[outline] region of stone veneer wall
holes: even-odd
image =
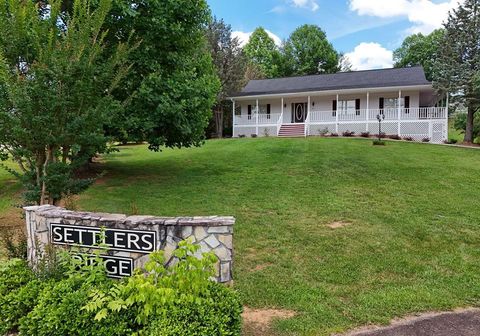
[[[38,258],[38,253],[43,253],[45,246],[50,243],[49,228],[50,223],[134,230],[156,231],[158,239],[156,250],[164,250],[167,265],[173,262],[172,253],[177,247],[177,243],[188,238],[201,246],[199,252],[206,252],[213,251],[218,259],[216,267],[216,280],[223,283],[232,281],[233,231],[234,217],[211,216],[207,217],[180,217],[128,216],[121,214],[93,213],[89,212],[76,212],[53,206],[37,206],[25,207],[28,238],[28,260],[34,265]],[[134,268],[141,268],[148,259],[148,254],[136,253],[112,250],[107,253],[113,256],[134,258]]]

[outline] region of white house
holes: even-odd
[[[431,82],[427,81],[422,67],[410,67],[349,72],[333,74],[293,77],[250,81],[241,92],[232,96],[233,106],[233,136],[305,136],[322,134],[326,132],[340,134],[346,131],[358,133],[367,132],[378,134],[378,115],[382,120],[382,131],[388,135],[396,134],[402,137],[411,137],[416,140],[429,138],[431,142],[439,143],[448,138],[448,95],[437,95]]]

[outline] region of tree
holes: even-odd
[[[288,76],[293,75],[310,75],[326,73],[334,73],[339,71],[339,61],[340,57],[331,44],[327,39],[325,32],[319,27],[315,25],[310,25],[306,24],[299,27],[292,33],[286,42],[284,48],[284,55],[286,67],[284,75]]]
[[[116,5],[109,16],[107,25],[109,29],[108,40],[114,43],[118,39],[126,42],[133,33],[141,40],[141,45],[131,54],[132,70],[122,84],[122,90],[116,92],[116,97],[121,100],[128,100],[124,113],[108,125],[108,132],[120,140],[148,141],[150,150],[158,151],[162,146],[174,148],[197,146],[202,144],[219,87],[219,83],[208,48],[205,36],[205,28],[210,19],[210,13],[206,0],[116,0]]]
[[[232,38],[232,30],[231,26],[226,24],[223,20],[217,20],[215,17],[208,25],[206,31],[207,40],[215,68],[221,84],[214,109],[215,113],[214,117],[216,129],[216,133],[218,137],[223,137],[223,121],[225,101],[229,94],[240,91],[245,82],[245,75],[247,62],[238,38]]]
[[[90,10],[91,0],[75,0],[71,16],[61,13],[61,0],[51,0],[49,4],[48,15],[41,14],[37,5],[30,1],[0,1],[0,156],[3,161],[11,157],[18,165],[21,172],[9,170],[23,181],[26,188],[26,200],[40,204],[56,204],[63,196],[80,192],[90,184],[93,180],[77,177],[77,172],[93,154],[107,150],[107,140],[102,127],[122,106],[112,97],[112,93],[129,69],[127,59],[130,49],[125,43],[116,44],[111,53],[106,53],[104,22],[111,5],[111,0],[96,0],[96,9]]]
[[[437,29],[428,35],[424,35],[420,33],[409,36],[405,39],[400,47],[394,51],[394,67],[409,67],[418,65],[422,65],[425,71],[426,77],[430,82],[433,78],[434,63],[439,49],[443,39],[444,31],[443,29]]]
[[[480,0],[465,0],[458,8],[451,11],[447,21],[444,25],[445,29],[445,33],[440,45],[434,73],[435,85],[438,90],[454,93],[457,98],[467,107],[467,117],[464,141],[467,143],[473,143],[474,117],[480,103],[480,96],[476,86],[476,81],[480,65]]]
[[[273,39],[268,34],[264,28],[260,27],[254,31],[250,37],[249,42],[245,45],[244,50],[249,62],[250,62],[262,73],[268,78],[272,78],[279,75],[279,64],[281,60],[281,55]]]

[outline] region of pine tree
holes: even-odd
[[[464,142],[468,143],[472,143],[474,139],[473,135],[474,115],[480,104],[480,97],[476,88],[476,79],[480,69],[480,0],[466,0],[458,8],[451,11],[447,21],[444,25],[445,31],[444,37],[440,44],[439,52],[435,67],[434,79],[437,89],[455,94],[467,108],[467,119]]]

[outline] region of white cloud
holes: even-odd
[[[238,38],[242,47],[246,45],[248,42],[253,32],[232,31],[232,37],[234,38]],[[277,46],[281,46],[282,41],[279,37],[270,31],[266,29],[267,34],[272,38]]]
[[[435,29],[440,28],[443,22],[448,16],[448,12],[453,8],[457,7],[462,0],[448,0],[440,3],[436,3],[430,0],[350,0],[350,9],[357,12],[360,15],[366,15],[384,18],[401,17],[405,17],[414,25],[407,31],[410,33],[416,33],[420,32],[425,34],[429,33]]]
[[[372,42],[363,42],[356,46],[353,51],[345,54],[345,57],[349,60],[352,65],[353,70],[365,70],[381,68],[389,68],[393,66],[393,52],[381,46],[380,44]]]
[[[301,8],[305,8],[309,9],[313,11],[317,11],[319,8],[319,7],[318,3],[314,0],[292,0],[290,1],[293,6]]]

